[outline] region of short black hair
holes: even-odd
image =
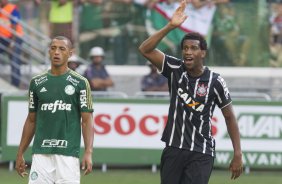
[[[182,38],[181,43],[181,49],[183,49],[183,44],[185,40],[198,40],[200,43],[200,49],[203,50],[207,50],[207,43],[204,37],[200,34],[196,32],[191,32],[189,33],[188,33]]]
[[[73,45],[69,38],[68,38],[64,36],[55,36],[50,43],[51,46],[52,42],[52,41],[56,39],[57,40],[63,40],[67,41],[67,47],[68,45],[69,49],[73,49]]]

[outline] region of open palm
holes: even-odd
[[[187,15],[185,13],[186,4],[186,0],[182,0],[179,6],[174,13],[170,21],[171,25],[175,27],[177,27],[181,25],[187,18]]]

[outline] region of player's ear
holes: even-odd
[[[69,59],[73,54],[73,50],[72,48],[69,52]]]
[[[202,50],[201,53],[201,57],[203,58],[207,57],[206,56],[207,51],[206,50]]]

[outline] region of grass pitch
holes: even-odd
[[[94,169],[93,173],[86,176],[81,176],[81,184],[160,184],[159,172],[153,174],[149,169],[135,170],[137,169],[127,170],[123,170],[125,169],[120,170],[116,169],[112,170],[108,170],[105,174],[98,169]],[[214,170],[211,177],[209,184],[269,184],[267,183],[276,184],[282,184],[282,178],[281,171],[254,171],[249,174],[243,174],[239,179],[235,180],[230,180],[230,176],[231,176],[229,172],[224,170]],[[16,171],[10,171],[6,168],[0,167],[0,184],[24,184],[28,183],[27,177],[23,179],[17,175]]]

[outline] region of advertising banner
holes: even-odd
[[[108,99],[98,100],[94,102],[94,132],[95,132],[94,145],[95,163],[152,164],[158,164],[164,144],[160,139],[167,120],[168,104],[166,100],[161,101],[157,100]],[[258,103],[252,102],[245,103],[234,102],[234,110],[238,121],[238,125],[240,130],[244,164],[251,167],[266,168],[282,168],[282,104],[265,102]],[[28,112],[27,101],[19,97],[18,99],[5,97],[2,106],[2,135],[3,159],[9,160],[13,159],[20,141],[23,125]],[[212,121],[212,132],[216,142],[216,157],[215,162],[216,166],[228,166],[233,154],[233,147],[227,131],[225,122],[220,110],[216,108]]]

